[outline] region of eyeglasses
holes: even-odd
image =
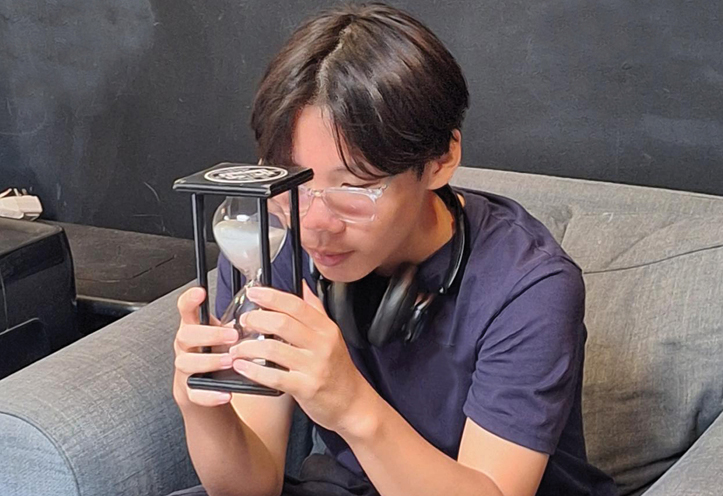
[[[384,184],[375,188],[351,187],[332,187],[320,189],[309,188],[303,185],[299,186],[299,213],[301,217],[305,216],[315,198],[320,198],[328,209],[341,220],[350,223],[363,223],[375,220],[377,212],[377,201],[388,187],[391,178]],[[288,192],[273,198],[287,215],[290,211],[290,196]]]

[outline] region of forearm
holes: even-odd
[[[188,448],[195,469],[204,487],[210,496],[276,496],[281,493],[283,478],[270,453],[260,438],[239,418],[230,404],[209,408],[190,404],[181,408],[183,415]]]
[[[382,496],[437,496],[441,494],[452,496],[504,496],[496,484],[485,474],[459,463],[434,447],[414,430],[404,418],[370,388],[356,417],[364,420],[356,423],[358,428],[339,433],[349,445],[373,484]]]

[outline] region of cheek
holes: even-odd
[[[385,212],[367,227],[355,232],[354,240],[361,246],[376,253],[379,257],[384,258],[390,253],[399,249],[399,244],[406,238],[412,229],[413,217],[413,212],[406,210],[394,210],[396,211]]]

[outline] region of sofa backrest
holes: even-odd
[[[586,286],[586,322],[589,334],[587,343],[583,393],[583,407],[587,447],[590,460],[615,478],[623,495],[640,494],[677,461],[721,412],[723,401],[723,331],[723,282],[723,198],[700,194],[491,170],[462,168],[455,177],[455,184],[504,195],[521,203],[542,222],[583,269]]]

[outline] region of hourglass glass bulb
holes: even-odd
[[[260,217],[255,199],[247,197],[227,197],[215,212],[213,220],[213,230],[215,239],[224,255],[245,277],[245,284],[233,298],[221,319],[222,326],[232,322],[241,339],[264,339],[262,334],[245,332],[239,321],[241,315],[259,307],[246,298],[246,290],[250,287],[259,284],[258,280],[261,264],[260,231]],[[268,213],[269,239],[269,249],[271,261],[275,259],[284,243],[287,231],[284,222],[286,216],[272,208]]]

